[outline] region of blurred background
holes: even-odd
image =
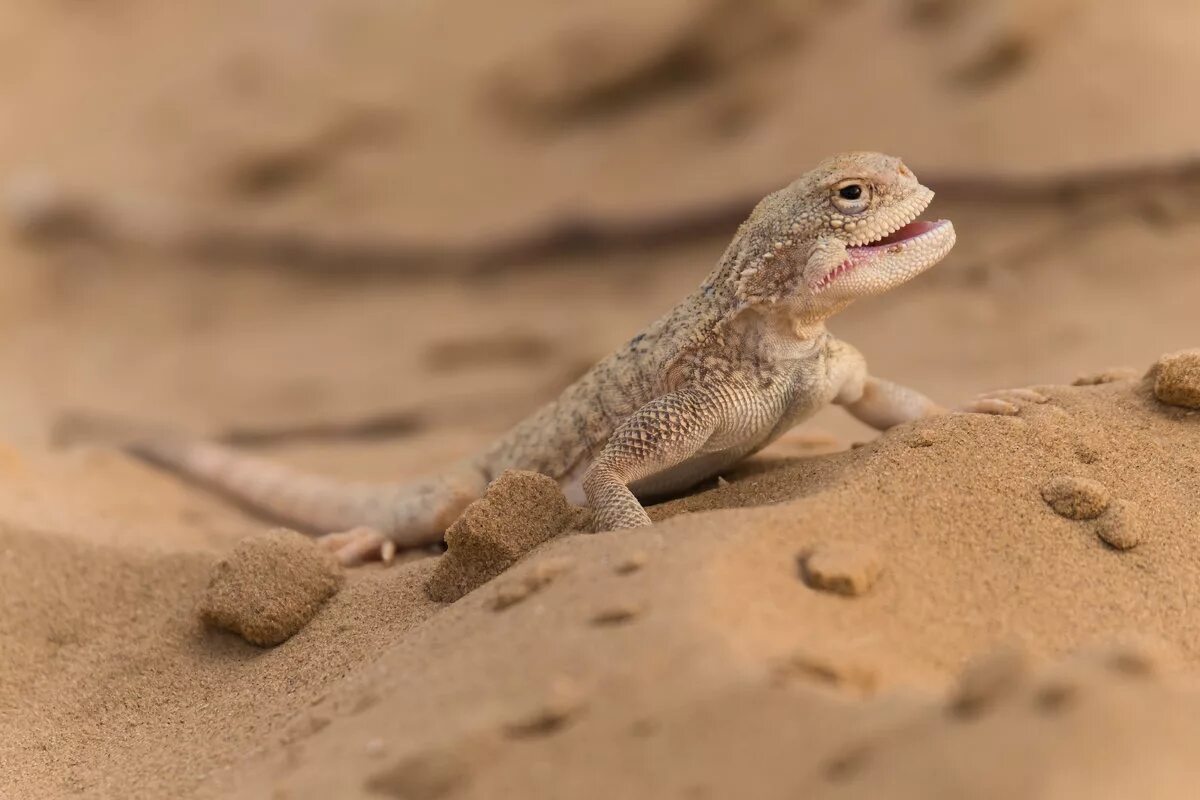
[[[1001,0],[616,0],[587,4],[534,0],[219,0],[180,4],[148,0],[10,0],[0,5],[0,439],[31,448],[70,438],[76,412],[136,419],[249,442],[325,471],[401,478],[466,454],[531,410],[693,288],[708,273],[751,204],[837,150],[872,149],[899,155],[939,194],[933,213],[955,219],[961,244],[942,265],[899,292],[854,306],[830,327],[864,352],[874,368],[954,406],[991,387],[1069,381],[1081,373],[1126,364],[1144,368],[1159,352],[1200,344],[1199,4],[1192,0]],[[808,429],[848,443],[865,432],[832,411]]]

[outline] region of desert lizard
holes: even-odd
[[[271,516],[314,532],[345,564],[393,556],[397,549],[433,543],[501,471],[513,468],[537,471],[557,479],[570,499],[590,504],[597,531],[645,526],[651,522],[639,499],[680,492],[759,450],[830,402],[840,405],[860,420],[880,430],[944,411],[921,393],[869,374],[861,354],[826,331],[825,321],[856,299],[880,294],[907,282],[943,259],[956,242],[952,222],[918,220],[934,196],[898,158],[876,153],[858,152],[833,156],[786,187],[764,198],[740,227],[716,267],[693,293],[478,455],[434,478],[410,485],[348,484],[298,472],[215,443],[159,438],[137,443],[132,452],[214,487]],[[973,410],[1006,412],[1006,400],[993,400]]]

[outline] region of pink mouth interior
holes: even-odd
[[[867,245],[848,246],[848,258],[822,278],[813,289],[821,291],[842,275],[852,270],[876,254],[872,252],[915,239],[947,224],[947,220],[926,221],[918,220],[908,224],[880,240]]]
[[[913,239],[931,231],[941,225],[942,221],[931,221],[917,220],[906,225],[880,240],[860,247],[867,248],[884,247]]]

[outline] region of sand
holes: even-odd
[[[662,523],[651,530],[548,538],[495,580],[448,606],[425,599],[425,586],[448,555],[349,572],[346,588],[321,607],[307,626],[265,656],[247,660],[249,646],[202,629],[195,604],[212,568],[208,555],[128,554],[60,536],[5,531],[4,609],[6,757],[25,765],[5,789],[21,796],[53,796],[70,790],[105,795],[346,796],[652,796],[743,791],[759,796],[870,796],[886,784],[895,797],[1011,796],[1054,779],[1064,797],[1081,797],[1103,785],[1126,787],[1148,768],[1164,797],[1186,797],[1194,777],[1187,754],[1200,738],[1189,674],[1200,658],[1188,589],[1199,578],[1200,420],[1156,399],[1152,377],[1087,385],[1038,387],[1050,400],[1005,417],[956,415],[902,427],[856,450],[753,461],[721,486],[652,509]],[[1107,487],[1115,498],[1097,519],[1067,519],[1043,500],[1043,485],[1066,472]],[[1133,515],[1147,536],[1131,550],[1105,543],[1115,520]],[[131,726],[111,741],[90,734],[116,714]],[[812,566],[823,560],[832,584],[811,585]],[[1102,752],[1111,755],[1099,775],[1081,768]],[[943,776],[930,783],[931,758]]]
[[[654,797],[1191,798],[1199,781],[1200,392],[1196,316],[1200,272],[1200,184],[1192,173],[1079,195],[1017,200],[959,191],[932,210],[955,221],[961,243],[943,265],[895,293],[850,307],[832,326],[880,372],[954,407],[989,389],[1032,386],[1048,398],[1005,417],[950,415],[878,436],[833,409],[722,478],[652,509],[652,529],[591,536],[553,485],[511,474],[455,526],[445,553],[415,552],[338,577],[308,542],[262,536],[270,524],[98,444],[58,448],[87,414],[197,434],[224,434],[293,465],[354,479],[403,481],[474,452],[699,283],[732,232],[714,229],[660,248],[606,250],[457,272],[367,276],[335,258],[315,272],[301,243],[478,243],[582,212],[629,220],[775,187],[831,151],[863,146],[900,153],[920,175],[962,172],[1031,177],[1194,157],[1197,4],[1183,0],[1148,1],[1133,25],[1124,6],[1066,0],[812,4],[624,0],[591,10],[539,0],[400,5],[380,0],[283,5],[6,3],[0,10],[0,92],[11,110],[0,126],[0,196],[7,202],[0,264],[0,798]],[[293,244],[224,259],[158,246],[194,225]],[[205,623],[221,600],[223,619],[267,648]]]

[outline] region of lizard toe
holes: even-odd
[[[332,533],[318,537],[317,544],[331,551],[343,566],[354,566],[377,560],[390,564],[394,559],[396,552],[396,546],[394,542],[376,529],[368,527],[358,527],[347,531]]]
[[[1007,400],[991,397],[981,397],[967,404],[962,410],[968,413],[976,413],[1009,416],[1016,415],[1019,411],[1019,406]]]

